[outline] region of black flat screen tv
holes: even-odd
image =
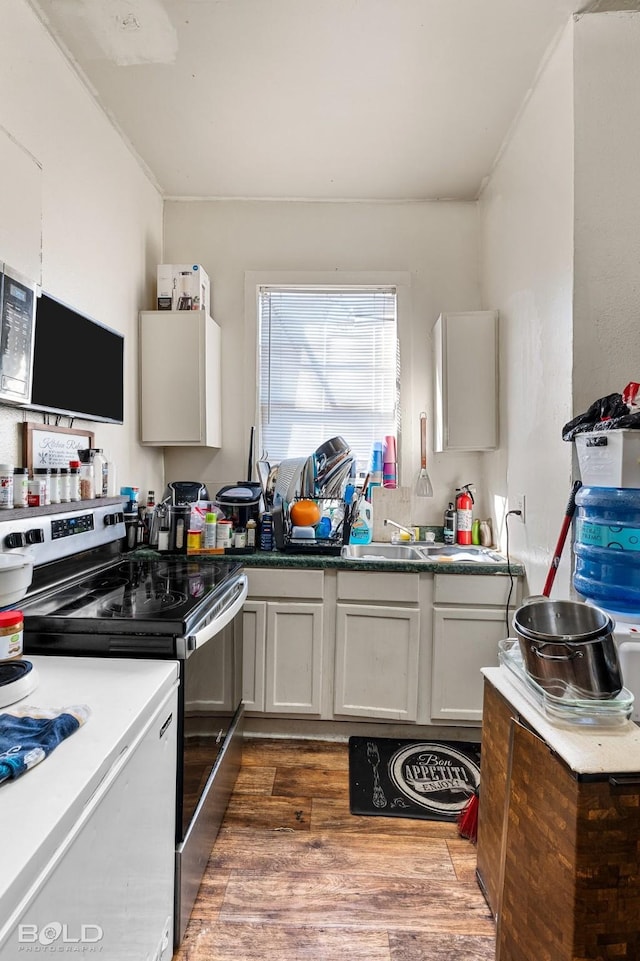
[[[36,302],[33,369],[30,408],[78,418],[119,424],[123,424],[124,366],[124,335],[94,320],[43,292]]]

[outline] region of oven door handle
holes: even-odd
[[[234,585],[233,590],[236,595],[230,605],[226,606],[221,612],[201,627],[194,633],[187,636],[186,641],[187,655],[201,647],[225,628],[238,614],[241,610],[248,594],[248,579],[246,574],[242,574]]]

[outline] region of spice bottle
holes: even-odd
[[[0,509],[12,509],[14,505],[14,469],[13,465],[7,464],[0,464]]]
[[[50,471],[49,483],[50,497],[50,504],[60,504],[60,476],[58,468],[52,468]]]
[[[108,490],[108,470],[107,461],[102,449],[92,449],[93,457],[94,489],[94,497],[106,497]]]
[[[59,468],[59,485],[60,503],[70,503],[70,479],[69,468],[65,467]]]
[[[41,502],[40,506],[47,506],[51,504],[50,491],[50,468],[34,468],[34,477],[40,480],[41,488]]]
[[[28,469],[25,467],[15,467],[13,472],[14,476],[14,487],[13,491],[14,499],[14,507],[20,508],[24,508],[28,507]]]
[[[80,467],[80,500],[90,500],[95,498],[95,492],[94,475],[93,462],[82,463]]]
[[[247,522],[247,529],[246,527],[247,535],[247,547],[251,549],[255,549],[256,543],[256,532],[257,524],[255,518],[250,518]]]
[[[77,460],[73,460],[69,462],[69,496],[70,502],[75,502],[80,501],[81,497],[80,492],[80,462]]]

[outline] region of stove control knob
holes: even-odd
[[[26,532],[26,540],[27,544],[34,544],[43,543],[45,539],[44,533],[43,529],[31,529]]]
[[[21,548],[26,546],[26,541],[25,534],[21,532],[13,532],[5,536],[3,543],[8,548]]]

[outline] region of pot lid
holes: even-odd
[[[262,492],[261,484],[253,484],[251,485],[232,485],[221,488],[216,495],[216,500],[222,504],[253,504],[258,502]]]
[[[10,554],[0,554],[0,579],[3,572],[21,569],[33,566],[33,562],[30,556],[19,553],[12,553]]]

